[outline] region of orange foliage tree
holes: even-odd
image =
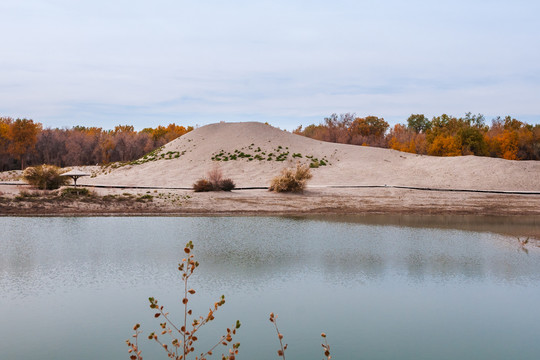
[[[540,125],[533,126],[522,122],[507,115],[504,119],[499,117],[493,120],[491,128],[486,133],[484,138],[487,144],[489,156],[498,157],[511,160],[540,160]]]
[[[387,137],[388,139],[388,144],[389,148],[400,151],[412,153],[422,154],[426,154],[426,139],[425,134],[421,133],[417,133],[404,125],[400,124],[396,124],[393,129],[391,129]]]
[[[319,140],[339,143],[378,146],[386,147],[385,133],[389,126],[387,122],[382,118],[374,116],[368,116],[364,118],[356,117],[355,113],[345,113],[339,115],[333,114],[329,117],[325,118],[323,123],[318,125],[312,124],[302,129],[301,125],[293,132],[296,134]]]
[[[428,129],[426,130],[427,152],[429,155],[440,156],[448,156],[471,155],[483,156],[487,155],[487,146],[483,135],[488,129],[484,124],[484,117],[481,115],[472,115],[468,112],[464,118],[458,118],[444,114],[438,117],[433,118]]]
[[[154,129],[150,128],[146,128],[141,131],[151,136],[153,141],[160,144],[160,146],[177,138],[193,130],[193,126],[186,127],[177,125],[174,122],[166,127],[160,125]]]
[[[24,169],[25,162],[25,158],[35,150],[35,146],[37,142],[37,138],[38,134],[41,130],[41,124],[32,122],[34,120],[26,119],[17,119],[11,123],[8,132],[7,137],[10,142],[8,146],[8,150],[11,155],[19,159],[22,169]]]
[[[390,125],[382,118],[379,118],[375,116],[368,116],[364,118],[356,117],[349,127],[350,140],[349,143],[359,145],[369,145],[373,146],[386,147],[385,134]]]
[[[8,168],[10,163],[11,158],[8,150],[9,144],[9,140],[8,136],[13,119],[6,117],[0,117],[0,171]]]

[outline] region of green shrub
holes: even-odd
[[[308,166],[299,164],[297,164],[296,168],[287,168],[283,169],[280,175],[271,180],[271,184],[269,188],[270,191],[283,192],[301,192],[304,190],[308,180],[312,178],[312,175]]]
[[[23,171],[23,180],[31,185],[43,190],[50,190],[57,189],[62,186],[69,184],[70,178],[61,176],[62,172],[63,173],[59,167],[51,165],[39,165],[41,166],[29,167]]]

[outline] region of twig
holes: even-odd
[[[285,360],[285,351],[287,348],[288,344],[283,345],[283,341],[282,343],[283,336],[279,331],[277,324],[277,315],[274,315],[274,313],[270,313],[270,319],[268,320],[274,324],[277,334],[280,344],[281,349],[277,350],[279,356],[284,360]]]

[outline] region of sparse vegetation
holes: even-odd
[[[102,196],[102,200],[108,202],[131,202],[135,200],[137,200],[136,199],[135,195],[128,193],[124,193],[119,195],[111,194]]]
[[[21,190],[18,195],[15,196],[14,200],[17,201],[32,201],[37,199],[41,197],[42,193],[38,191],[32,191],[32,192],[25,190]]]
[[[169,210],[173,208],[169,205],[182,206],[192,198],[189,194],[180,194],[168,192],[164,193],[138,193],[124,192],[119,194],[111,193],[104,195],[99,195],[93,189],[84,187],[65,187],[61,189],[52,191],[44,190],[22,190],[14,196],[0,197],[0,202],[16,204],[20,209],[27,208],[32,202],[32,209],[44,210],[48,208],[62,209],[70,212],[79,210],[66,210],[69,209],[79,209],[80,203],[86,203],[85,211],[110,211],[114,212],[121,211],[132,211],[136,209],[146,208],[151,211],[159,209],[151,204],[157,200],[160,205],[165,205]]]
[[[232,152],[226,152],[222,149],[212,155],[211,160],[214,161],[225,161],[247,159],[247,161],[272,161],[283,162],[289,160],[289,155],[293,159],[297,158],[299,159],[305,157],[300,153],[294,153],[290,154],[289,147],[282,148],[284,147],[280,145],[270,151],[264,151],[260,146],[255,149],[253,144],[246,148],[236,149]],[[324,156],[320,161],[312,155],[307,155],[306,157],[309,161],[308,165],[312,168],[317,168],[320,166],[330,165],[329,161]],[[256,154],[254,155],[246,151],[249,150],[253,150]]]
[[[20,179],[21,177],[22,171],[18,170],[10,170],[12,171],[8,171],[0,172],[0,181],[15,181]]]
[[[106,164],[101,166],[100,173],[110,173],[111,170],[119,168],[126,166],[132,166],[146,164],[144,163],[160,160],[170,160],[179,158],[187,152],[185,151],[174,151],[162,152],[164,146],[162,146],[148,153],[142,157],[138,159],[130,161],[118,162],[114,162]],[[92,177],[94,177],[98,174],[92,174]]]
[[[70,178],[61,176],[62,172],[60,168],[56,166],[52,165],[39,165],[41,166],[29,167],[23,172],[23,179],[31,185],[43,190],[50,190],[57,189],[61,186],[68,185]]]
[[[281,174],[273,179],[269,188],[270,191],[283,192],[301,192],[304,190],[308,180],[312,178],[312,175],[310,171],[310,168],[305,165],[297,164],[295,168],[286,168],[281,171]]]
[[[144,194],[146,195],[142,195],[137,198],[136,201],[141,202],[149,202],[153,201],[153,196],[149,194]]]
[[[72,198],[83,197],[94,196],[95,194],[87,188],[81,187],[67,187],[61,190],[60,196],[63,198]]]

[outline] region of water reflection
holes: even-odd
[[[139,281],[138,276],[174,279],[177,271],[170,264],[176,264],[183,256],[183,244],[190,239],[196,243],[199,260],[205,265],[201,275],[213,287],[215,283],[234,283],[238,286],[251,287],[276,278],[300,277],[319,273],[331,282],[374,281],[391,276],[400,276],[415,282],[460,278],[479,281],[487,277],[500,281],[520,282],[540,280],[539,248],[521,243],[517,244],[514,239],[490,233],[448,229],[415,227],[421,220],[409,217],[405,220],[396,218],[389,223],[411,223],[415,226],[381,226],[382,217],[357,218],[353,221],[321,221],[308,218],[195,218],[1,218],[3,232],[0,244],[0,289],[22,294],[66,287],[94,285],[124,279],[124,285],[129,286]],[[507,233],[522,230],[523,223],[531,231],[531,222],[523,222],[513,230],[508,228],[508,222],[503,221]],[[474,224],[473,220],[465,222],[468,229]],[[431,217],[428,223],[433,225],[434,221]]]
[[[305,221],[316,220],[337,223],[392,226],[415,228],[426,228],[469,231],[478,232],[487,232],[510,236],[526,236],[540,241],[540,218],[537,216],[518,216],[506,217],[502,216],[438,215],[399,215],[394,215],[318,215],[295,217],[298,221]]]
[[[99,347],[81,358],[118,359],[126,356],[123,343],[132,325],[147,313],[147,296],[157,296],[165,305],[179,300],[177,263],[184,256],[183,247],[188,240],[194,241],[196,255],[201,264],[194,278],[199,303],[203,304],[202,311],[222,293],[228,296],[227,312],[245,321],[248,329],[245,343],[255,345],[243,349],[245,358],[273,358],[274,345],[258,342],[258,333],[266,331],[265,322],[269,311],[279,312],[288,331],[288,341],[299,346],[291,349],[291,357],[299,359],[318,357],[318,332],[325,330],[332,335],[337,358],[349,358],[360,351],[368,358],[390,359],[445,358],[509,358],[518,353],[520,358],[538,358],[540,347],[535,339],[514,337],[516,324],[532,333],[540,331],[540,314],[531,311],[540,300],[540,249],[531,242],[518,242],[515,237],[538,232],[537,220],[499,220],[495,231],[486,231],[486,225],[469,218],[453,227],[455,220],[443,218],[438,225],[434,218],[414,217],[287,218],[265,217],[190,217],[186,218],[0,218],[0,319],[0,333],[5,334],[0,346],[0,354],[7,358],[69,359],[71,354],[87,346],[87,340],[73,329],[84,324],[83,332],[91,335]],[[44,340],[33,347],[25,344],[28,337]],[[44,345],[58,349],[45,355],[40,352]],[[59,340],[42,334],[61,333]],[[36,325],[34,330],[23,325],[30,322]],[[489,357],[485,349],[497,349]],[[300,348],[314,349],[303,354]],[[306,336],[315,340],[313,347]]]

